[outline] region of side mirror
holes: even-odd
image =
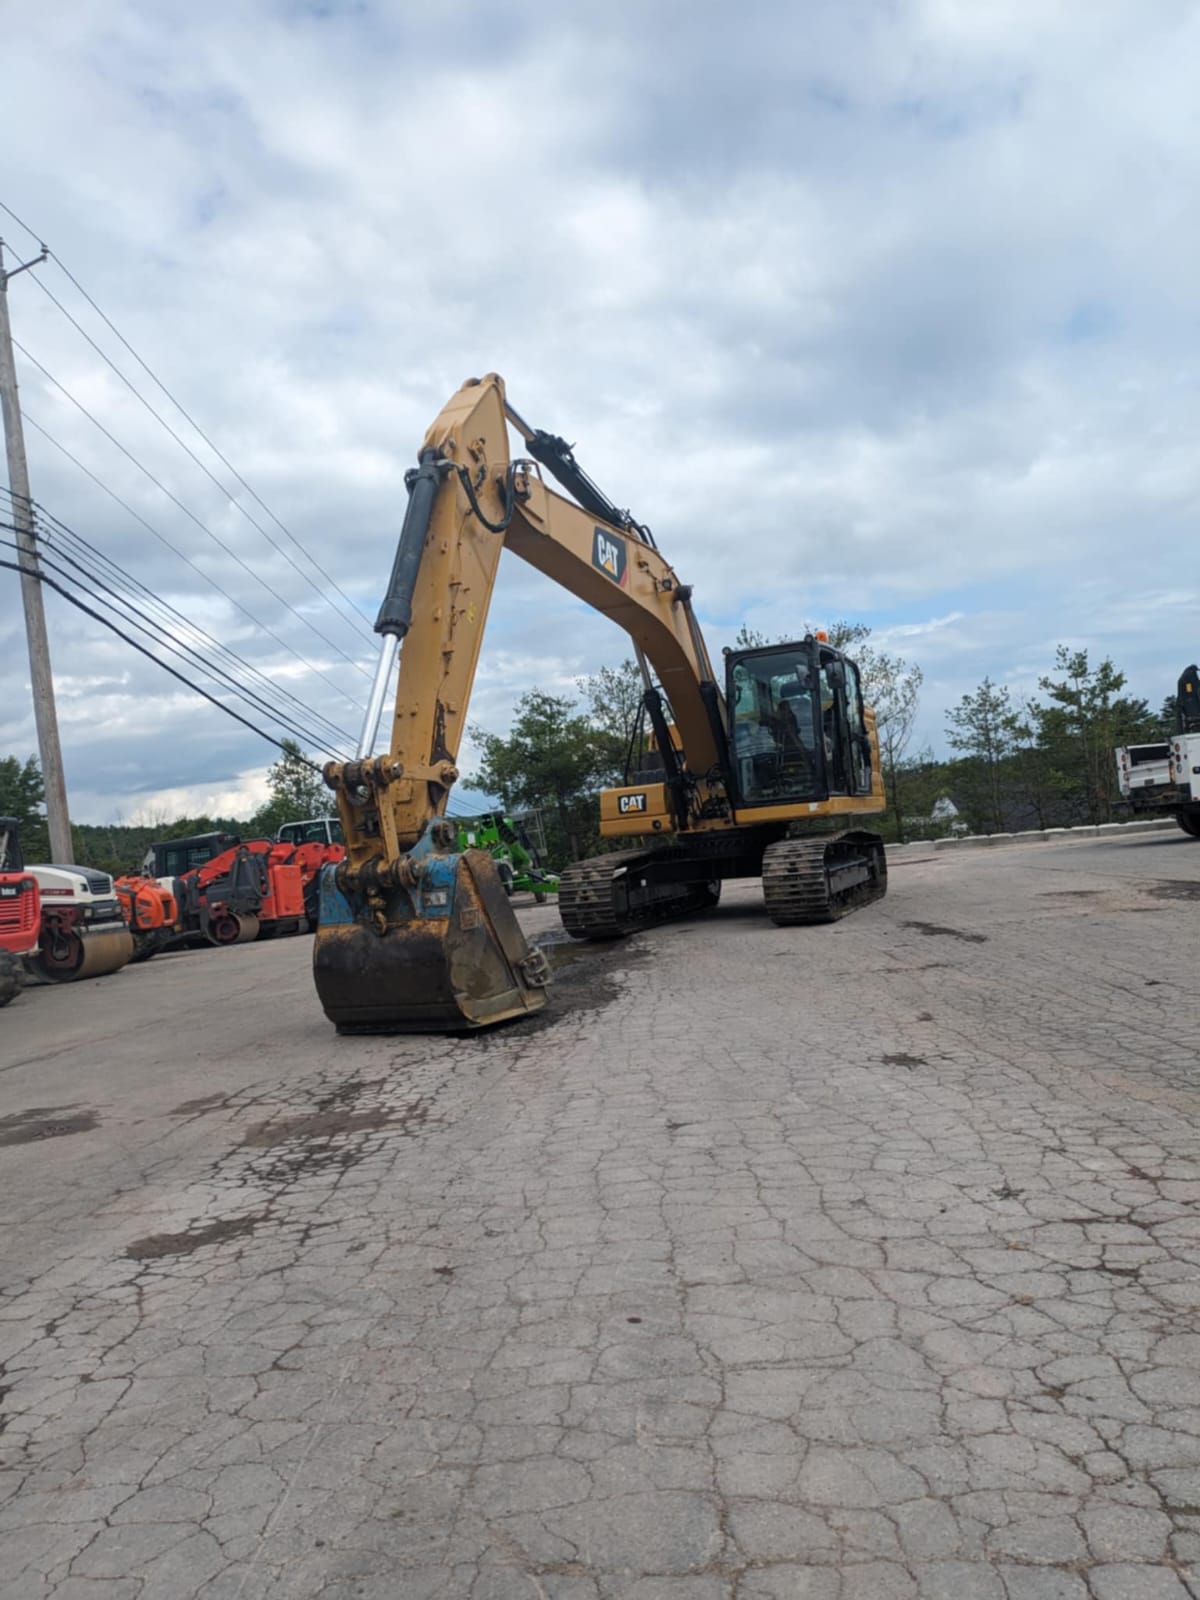
[[[844,665],[840,660],[830,660],[826,665],[827,678],[831,686],[844,689],[846,680]]]

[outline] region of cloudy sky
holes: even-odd
[[[339,594],[195,437],[54,263],[11,284],[13,327],[20,342],[131,454],[123,453],[22,355],[19,371],[27,428],[34,498],[336,727],[356,731],[374,649],[353,606],[372,617],[403,513],[403,475],[427,424],[465,377],[498,369],[524,416],[573,440],[590,475],[651,527],[695,595],[712,646],[730,642],[742,619],[770,633],[849,616],[926,673],[917,741],[941,746],[946,708],[985,677],[1032,690],[1061,640],[1112,656],[1155,705],[1197,652],[1195,530],[1200,474],[1197,347],[1200,6],[1180,0],[760,0],[737,7],[649,0],[549,6],[517,0],[463,0],[449,9],[394,0],[9,1],[0,199],[33,227],[344,595]],[[272,750],[51,594],[48,600],[63,742],[76,817],[94,821],[253,806]],[[621,635],[506,557],[473,705],[473,721],[501,731],[524,689],[559,690],[625,653]],[[35,749],[16,576],[0,569],[0,754]],[[50,289],[276,540],[276,550],[169,436],[43,292]],[[62,445],[145,521],[118,506],[56,448]],[[6,248],[28,255],[32,240],[0,213]]]

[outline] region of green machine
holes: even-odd
[[[458,828],[458,849],[462,852],[472,847],[487,850],[495,861],[506,895],[523,890],[533,893],[536,903],[544,903],[548,895],[558,893],[559,876],[541,869],[537,852],[524,826],[500,813],[487,813],[473,818],[454,818]]]

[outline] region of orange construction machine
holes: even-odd
[[[300,931],[309,925],[305,905],[305,873],[292,859],[294,848],[263,839],[246,841],[217,833],[155,843],[153,850],[155,881],[172,892],[177,904],[177,926],[172,942],[205,942],[219,945],[247,943],[255,939]],[[309,876],[315,876],[319,862],[310,867]]]
[[[133,962],[148,960],[170,942],[177,932],[178,910],[174,892],[153,878],[131,873],[115,880],[114,887],[122,912],[133,939]]]
[[[341,844],[311,839],[298,845],[282,843],[276,846],[276,850],[289,852],[287,858],[300,869],[307,927],[311,931],[316,929],[318,922],[320,873],[326,864],[337,865],[345,859],[345,847]]]

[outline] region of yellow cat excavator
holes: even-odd
[[[722,879],[761,877],[767,914],[780,925],[832,921],[884,894],[887,865],[879,836],[855,829],[792,837],[795,825],[881,812],[885,809],[874,717],[864,704],[857,669],[821,635],[726,653],[719,682],[692,609],[692,592],[659,552],[649,529],[606,498],[578,465],[564,439],[529,427],[507,401],[503,381],[495,375],[465,383],[431,426],[407,481],[409,500],[387,592],[375,626],[383,642],[355,760],[325,766],[325,780],[336,795],[348,853],[323,870],[313,972],[324,1010],[341,1032],[470,1030],[540,1009],[548,976],[543,954],[524,940],[488,852],[457,849],[457,828],[444,819],[501,549],[507,548],[627,631],[642,669],[652,748],[640,773],[601,796],[601,833],[639,844],[573,864],[560,876],[559,901],[564,927],[577,939],[609,939],[716,904]],[[371,755],[398,651],[400,668],[388,754]],[[509,424],[524,440],[524,457],[510,454]],[[553,477],[570,499],[548,487],[543,474]]]

